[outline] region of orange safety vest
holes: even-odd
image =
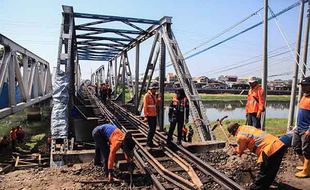
[[[249,149],[250,151],[255,153],[258,157],[257,163],[258,162],[259,163],[263,162],[262,152],[263,154],[263,152],[269,157],[279,150],[283,145],[284,147],[284,143],[276,137],[252,126],[242,125],[243,126],[239,126],[238,130],[236,132],[237,141],[239,145],[237,149],[236,150],[238,154],[242,154],[243,153],[245,149]]]
[[[180,103],[180,109],[184,109],[182,110],[179,111],[184,111],[187,105],[186,106],[187,100],[187,98],[185,97],[181,100],[182,101],[178,100],[176,95],[174,96],[172,102],[173,100],[173,106],[178,106],[179,101]]]
[[[16,129],[12,130],[10,132],[11,140],[16,140]]]
[[[264,90],[258,83],[254,88],[249,90],[247,100],[246,109],[246,113],[259,113],[264,112],[264,108],[265,100],[263,94],[264,94]]]
[[[156,106],[159,105],[160,99],[156,99],[156,98],[152,93],[150,90],[145,94],[144,99],[144,106],[143,110],[144,112],[144,116],[157,116],[157,110]]]
[[[121,146],[124,139],[124,135],[122,131],[120,129],[116,128],[111,135],[109,139],[109,145],[110,149],[108,161],[108,169],[113,169],[113,167],[117,151],[119,150]]]

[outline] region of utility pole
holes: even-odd
[[[159,109],[159,128],[162,132],[163,131],[164,123],[164,88],[165,80],[166,56],[166,47],[163,38],[160,38],[160,76],[159,81],[160,79],[159,87],[160,93],[160,97],[162,101],[160,102]]]
[[[262,85],[264,90],[265,108],[266,106],[267,98],[266,100],[267,94],[267,86],[268,66],[267,61],[268,39],[268,0],[265,0],[264,3],[264,19],[263,40],[264,44],[263,45],[263,70]],[[261,127],[262,130],[265,130],[265,126],[266,108],[264,113],[263,111],[261,118],[262,118]]]
[[[135,72],[135,88],[134,93],[135,99],[134,97],[135,107],[135,112],[137,115],[138,111],[138,107],[139,105],[138,99],[139,83],[139,59],[140,55],[139,57],[140,51],[140,44],[138,43],[136,47],[136,55]]]
[[[299,0],[301,1],[299,18],[298,31],[297,35],[296,48],[296,52],[294,63],[293,77],[292,81],[291,90],[290,104],[289,111],[287,127],[287,131],[290,131],[294,123],[294,115],[296,99],[296,90],[298,78],[298,71],[300,56],[301,41],[302,31],[303,22],[304,8],[304,0]]]
[[[124,52],[122,55],[122,59],[120,60],[122,60],[120,64],[120,67],[122,64],[122,88],[121,86],[122,90],[122,103],[124,106],[125,102],[125,98],[126,94],[125,95],[126,77],[126,61],[125,54],[128,52]],[[127,81],[128,83],[128,80]]]
[[[300,80],[301,81],[305,78],[306,74],[306,66],[307,62],[308,46],[309,36],[310,18],[310,1],[308,1],[308,5],[307,14],[305,30],[304,37],[303,55],[302,58],[301,71],[302,69]],[[299,102],[302,96],[302,93],[301,86],[299,86],[298,102]]]

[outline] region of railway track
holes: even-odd
[[[123,131],[131,133],[136,144],[135,154],[136,164],[139,168],[150,174],[150,176],[156,189],[211,189],[209,188],[218,189],[244,189],[241,186],[226,176],[203,161],[192,153],[188,151],[184,148],[173,143],[172,146],[165,146],[166,137],[163,132],[156,131],[156,133],[153,140],[156,148],[148,148],[146,145],[148,126],[144,122],[115,103],[111,102],[106,106],[101,103],[98,98],[88,91],[87,95],[90,100],[91,104],[96,105],[96,112],[109,119],[113,123],[123,130]]]

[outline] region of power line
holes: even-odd
[[[208,43],[216,39],[226,33],[230,31],[243,23],[252,17],[256,15],[258,15],[256,14],[264,8],[260,8],[260,9],[256,11],[240,21],[224,30],[205,42],[202,43],[188,51],[189,52],[184,53],[184,55],[185,55],[193,51],[194,51]]]
[[[259,60],[256,61],[261,61],[261,59],[262,55],[260,54],[255,56],[254,56],[245,60],[240,61],[236,63],[230,65],[229,67],[237,66],[242,65],[244,65],[244,63],[249,63],[247,62],[258,58]],[[222,69],[227,69],[227,66],[222,66],[222,67],[211,70],[210,70],[207,72],[203,73],[203,74],[211,72],[216,72]],[[286,46],[281,46],[283,47],[280,47],[276,49],[269,51],[268,54],[271,55],[276,52],[284,48],[286,48]],[[296,44],[294,43],[296,42],[292,43],[292,44]]]
[[[242,34],[259,26],[264,22],[262,21],[258,23],[254,25],[253,25],[242,31],[227,38],[215,44],[197,52],[185,58],[185,60],[196,56],[200,54],[217,46],[234,38]],[[270,20],[285,13],[290,10],[294,8],[300,4],[300,2],[297,2],[292,5],[286,8],[274,15],[273,15],[267,19]]]

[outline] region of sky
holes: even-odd
[[[75,12],[141,18],[158,20],[164,16],[172,16],[172,29],[182,51],[186,57],[212,45],[261,21],[263,12],[253,16],[235,28],[209,43],[205,43],[215,36],[263,7],[264,0],[179,0],[115,0],[111,1],[105,0],[0,0],[0,33],[11,39],[49,62],[52,68],[56,66],[60,28],[62,17],[62,5],[73,6]],[[237,37],[185,61],[193,77],[203,75],[213,78],[223,75],[236,75],[240,77],[261,76],[262,67],[263,33],[263,26],[261,25]],[[274,19],[269,22],[268,47],[271,55],[290,50],[286,43],[294,50],[297,35],[299,6],[276,18],[280,29],[284,35],[286,40],[284,40]],[[294,59],[292,53],[288,52],[282,55],[269,58],[268,74],[271,80],[278,78],[288,79],[292,77],[291,71],[293,70]],[[90,73],[95,71],[99,66],[107,63],[99,62],[81,61],[82,79],[90,78]],[[298,1],[296,0],[269,0],[269,6],[276,13]],[[141,46],[140,72],[144,71],[150,49],[151,39]],[[129,54],[129,61],[132,65],[132,71],[134,71],[134,49]],[[185,53],[201,44],[205,45],[187,54]],[[174,68],[168,67],[166,72],[172,72]],[[171,61],[167,57],[167,62]]]

